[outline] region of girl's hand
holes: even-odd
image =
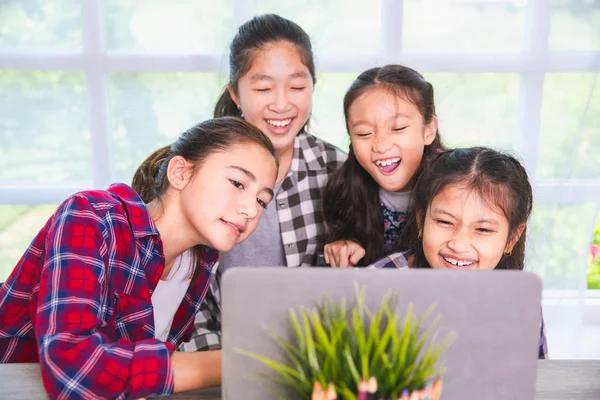
[[[333,267],[351,267],[357,264],[366,254],[365,249],[359,244],[350,240],[339,240],[325,245],[324,250],[324,255],[326,263]]]

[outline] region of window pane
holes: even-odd
[[[221,53],[227,51],[229,42],[234,34],[232,0],[221,0],[217,1],[207,0],[148,0],[141,2],[137,0],[105,0],[102,2],[105,25],[105,41],[107,49],[179,52],[214,53]]]
[[[6,0],[0,2],[0,48],[18,49],[47,48],[54,50],[80,48],[82,43],[80,9],[81,0],[30,0],[26,1],[20,0]]]
[[[381,2],[376,0],[365,2],[361,0],[333,0],[329,1],[313,0],[305,0],[300,7],[298,3],[275,0],[257,0],[257,14],[268,13],[276,13],[297,23],[309,34],[315,52],[322,54],[333,54],[348,53],[354,55],[358,53],[376,53],[380,50],[381,36]]]
[[[41,183],[46,184],[77,181],[85,184],[91,182],[91,155],[90,136],[88,130],[86,91],[83,73],[24,71],[0,71],[0,159],[0,182],[18,184]]]
[[[554,0],[553,3],[551,22],[549,37],[549,48],[552,50],[574,50],[587,51],[600,50],[600,1],[596,0]]]
[[[445,144],[452,147],[480,145],[490,146],[500,149],[512,149],[516,140],[517,108],[519,84],[519,76],[515,74],[483,73],[429,73],[424,76],[433,85],[435,92],[436,110],[438,117],[440,134]]]
[[[31,242],[34,237],[44,225],[53,212],[57,209],[56,205],[33,206],[25,205],[0,205],[0,282],[5,281]]]
[[[596,216],[596,205],[592,202],[581,204],[559,204],[539,203],[535,205],[532,217],[528,226],[528,240],[526,268],[541,275],[544,282],[544,289],[579,289],[586,272],[586,258],[590,244],[591,235],[593,230],[593,222]]]
[[[313,98],[313,104],[310,128],[310,132],[313,133],[343,150],[348,152],[349,146],[349,137],[345,125],[343,109],[343,98],[352,81],[360,74],[358,73],[319,73],[317,77],[317,83]]]
[[[147,156],[160,147],[169,144],[185,130],[199,122],[212,117],[212,110],[227,81],[225,76],[215,73],[123,73],[111,75],[110,82],[111,116],[115,168],[118,180],[129,183],[136,168]]]
[[[403,46],[405,50],[414,51],[460,52],[518,52],[523,49],[525,18],[527,0],[500,0],[496,1],[484,0],[404,0],[403,35]]]
[[[537,168],[537,178],[542,179],[564,178],[583,179],[600,179],[600,170],[597,157],[600,153],[600,82],[598,78],[598,73],[554,73],[546,74],[541,117],[541,127]]]

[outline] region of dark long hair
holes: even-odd
[[[533,200],[532,189],[525,169],[516,158],[509,154],[482,147],[456,149],[443,152],[433,157],[419,178],[412,193],[412,199],[415,209],[398,241],[396,250],[414,249],[415,253],[414,268],[430,268],[423,251],[423,242],[419,238],[419,226],[424,226],[426,212],[434,198],[448,186],[458,184],[479,194],[483,200],[502,211],[509,223],[509,240],[516,234],[519,226],[526,223],[531,213]],[[526,234],[526,226],[511,252],[503,255],[496,269],[516,269],[520,270],[524,268]]]
[[[276,167],[279,168],[279,162],[275,154],[275,150],[270,140],[255,126],[239,118],[233,117],[224,117],[204,121],[183,132],[175,142],[157,150],[145,159],[135,172],[132,181],[132,187],[140,196],[146,204],[156,200],[162,203],[162,197],[169,187],[169,183],[166,171],[170,160],[176,156],[181,156],[193,165],[194,170],[201,166],[204,160],[213,153],[226,150],[232,146],[240,144],[256,144],[267,150],[273,157]],[[202,251],[202,246],[195,246],[193,257],[198,260]],[[192,276],[195,280],[199,270],[197,263]]]
[[[251,69],[256,53],[272,43],[281,42],[287,42],[295,46],[304,65],[308,68],[314,84],[316,84],[316,79],[314,59],[311,42],[307,33],[297,24],[292,21],[275,14],[263,14],[255,17],[240,26],[230,45],[229,66],[229,84],[235,93],[238,93],[238,86],[239,80]],[[215,105],[214,117],[231,116],[241,116],[240,111],[226,87]],[[301,131],[306,130],[307,122]]]
[[[356,241],[364,247],[366,254],[358,265],[367,265],[384,255],[384,224],[379,195],[379,186],[369,173],[361,167],[351,147],[347,160],[337,171],[330,176],[323,195],[324,215],[328,230],[328,242],[344,239]],[[348,132],[349,109],[358,98],[368,91],[376,89],[385,89],[394,95],[410,101],[415,104],[423,118],[425,125],[431,123],[435,115],[434,91],[432,85],[423,78],[421,74],[410,68],[400,65],[388,65],[370,69],[360,74],[347,91],[344,97],[344,113]],[[436,149],[443,149],[440,136],[437,131],[433,142],[424,148],[423,160],[435,153]],[[421,166],[413,178],[413,183],[421,171]]]

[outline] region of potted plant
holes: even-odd
[[[241,349],[235,349],[238,353],[248,356],[268,366],[272,370],[270,374],[261,375],[260,384],[281,399],[289,398],[278,389],[284,388],[298,398],[318,400],[340,399],[353,400],[388,399],[426,399],[435,400],[439,398],[442,388],[442,370],[440,358],[452,340],[452,335],[448,334],[438,341],[436,327],[441,317],[437,316],[426,326],[426,321],[433,311],[433,305],[420,318],[414,314],[412,304],[408,305],[402,320],[397,310],[397,299],[390,291],[383,298],[377,310],[372,311],[365,304],[365,288],[355,285],[356,302],[349,305],[344,297],[338,305],[326,297],[311,308],[302,307],[299,314],[292,308],[289,312],[289,321],[293,332],[291,340],[266,330],[282,350],[283,360],[279,361]]]

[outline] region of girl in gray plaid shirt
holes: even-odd
[[[273,14],[268,14],[255,17],[240,27],[230,46],[230,70],[229,83],[215,106],[214,117],[240,116],[260,129],[271,139],[280,162],[279,173],[274,191],[275,198],[263,213],[257,229],[249,239],[229,252],[221,254],[214,281],[195,320],[195,331],[190,342],[183,345],[183,351],[220,349],[220,305],[219,286],[220,274],[228,268],[238,266],[287,266],[315,265],[317,254],[323,250],[326,234],[321,202],[322,192],[330,174],[338,168],[347,157],[344,152],[306,132],[312,104],[312,94],[316,80],[315,67],[310,39],[301,27],[289,20]]]

